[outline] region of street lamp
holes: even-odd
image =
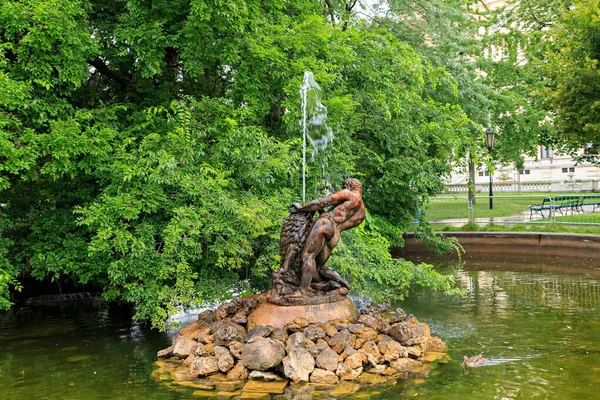
[[[485,143],[490,155],[494,145],[495,136],[495,132],[492,130],[487,130],[485,133]],[[491,170],[489,172],[489,208],[493,210],[493,174]],[[490,164],[491,166],[491,159]]]

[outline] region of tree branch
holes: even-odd
[[[335,23],[335,17],[334,13],[335,9],[333,5],[330,0],[325,0],[325,3],[327,7],[328,11],[332,21],[332,23]]]
[[[123,74],[119,72],[110,70],[106,63],[99,57],[101,56],[97,56],[93,59],[88,60],[88,64],[92,66],[101,74],[109,78],[118,83],[125,89],[132,85],[132,79],[130,76]]]

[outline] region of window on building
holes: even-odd
[[[574,167],[570,167],[569,170],[569,172],[575,172],[575,168]]]
[[[528,175],[530,174],[530,170],[519,170],[519,174],[521,175],[525,174]]]
[[[562,168],[562,173],[567,173],[568,172],[568,168]]]
[[[479,171],[478,175],[480,176],[484,176],[484,172],[483,171]]]
[[[552,159],[553,157],[553,151],[551,148],[547,148],[544,146],[540,146],[541,154],[541,159]]]
[[[525,174],[528,175],[530,174],[530,170],[525,170]]]

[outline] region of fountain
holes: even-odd
[[[210,390],[214,389],[241,394],[281,393],[285,391],[293,397],[306,389],[295,384],[308,382],[319,385],[330,385],[345,382],[350,393],[365,385],[406,377],[412,372],[427,374],[431,361],[445,357],[445,345],[439,338],[431,336],[427,324],[421,324],[412,315],[408,316],[400,309],[393,311],[386,307],[373,307],[361,315],[348,296],[350,285],[343,277],[325,265],[339,241],[342,232],[360,225],[365,217],[361,182],[349,177],[342,182],[342,188],[336,192],[301,205],[293,203],[282,227],[280,242],[280,268],[272,272],[272,288],[268,293],[233,299],[217,308],[200,313],[197,320],[181,329],[173,340],[172,346],[158,352],[160,369],[154,372],[156,377],[169,383]],[[325,123],[327,111],[320,101],[321,92],[311,72],[306,72],[301,90],[303,121],[303,178],[306,172],[306,139],[313,145],[313,156],[331,142],[333,135]],[[303,179],[303,201],[305,196],[305,183]]]
[[[303,83],[300,89],[302,117],[303,145],[303,154],[302,177],[303,186],[302,203],[306,202],[306,159],[307,139],[313,147],[312,154],[312,161],[321,150],[324,150],[333,139],[333,131],[326,125],[327,115],[327,108],[321,103],[322,93],[321,88],[316,82],[312,72],[306,71],[303,78]]]

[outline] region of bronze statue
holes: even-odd
[[[349,285],[339,274],[324,265],[329,258],[333,249],[339,242],[341,232],[358,226],[365,219],[365,211],[362,199],[362,186],[357,179],[350,178],[343,181],[343,189],[326,197],[314,200],[301,207],[294,203],[289,210],[290,214],[284,222],[281,233],[280,248],[281,267],[272,273],[273,291],[269,297],[270,301],[279,304],[310,304],[314,302],[336,301],[348,292]],[[321,215],[313,222],[316,211]]]

